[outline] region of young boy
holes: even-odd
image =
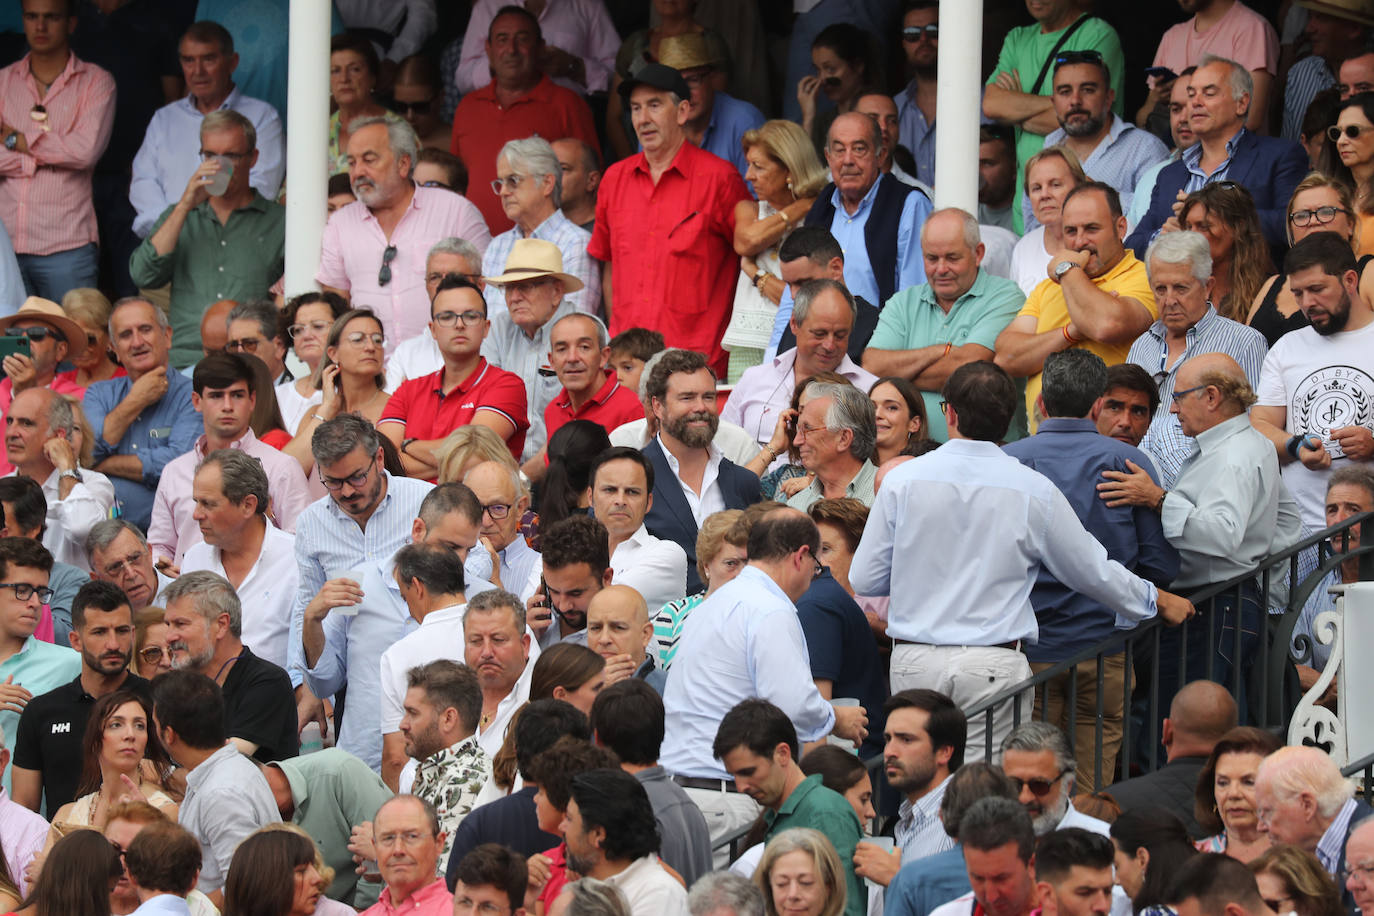
[[[642,328],[630,328],[613,337],[609,343],[611,367],[615,369],[620,384],[638,395],[640,379],[647,359],[666,348],[662,333]]]

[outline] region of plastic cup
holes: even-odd
[[[220,164],[220,170],[209,177],[210,181],[206,184],[207,192],[212,196],[222,196],[227,190],[233,174],[234,167],[232,161],[224,156],[216,156],[212,158]]]
[[[858,843],[872,845],[883,849],[886,853],[891,853],[895,847],[895,842],[893,838],[884,836],[864,836]],[[882,886],[868,878],[864,878],[865,884],[870,888],[878,888]]]

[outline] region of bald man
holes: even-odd
[[[604,674],[606,686],[629,677],[643,679],[661,695],[666,681],[666,673],[656,668],[654,657],[646,651],[654,633],[646,602],[636,589],[623,585],[612,585],[596,593],[587,608],[587,645],[607,660]]]
[[[1350,876],[1344,880],[1343,890],[1351,895],[1355,907],[1364,913],[1374,913],[1374,821],[1365,821],[1356,825],[1347,839],[1345,850],[1346,866]]]
[[[1114,784],[1106,790],[1125,813],[1138,808],[1163,807],[1175,814],[1187,825],[1190,836],[1198,840],[1209,834],[1196,821],[1194,814],[1195,786],[1208,757],[1222,736],[1238,724],[1238,711],[1234,700],[1226,688],[1212,681],[1198,680],[1187,684],[1175,695],[1162,727],[1162,741],[1167,753],[1167,764],[1154,772]]]
[[[1257,400],[1240,365],[1227,354],[1209,353],[1190,358],[1179,370],[1172,395],[1171,413],[1177,415],[1183,434],[1194,439],[1197,451],[1182,468],[1172,490],[1164,491],[1141,469],[1130,463],[1128,472],[1106,471],[1098,492],[1108,505],[1151,506],[1161,513],[1165,536],[1181,555],[1180,572],[1171,589],[1186,596],[1254,569],[1263,558],[1293,544],[1301,534],[1298,508],[1282,482],[1274,444],[1251,426],[1246,410]],[[1214,599],[1211,620],[1216,647],[1210,676],[1221,684],[1232,685],[1233,659],[1254,659],[1264,604],[1252,579],[1237,592],[1232,589]],[[1163,633],[1158,661],[1161,698],[1171,696],[1184,683],[1208,676],[1206,632],[1194,624],[1188,641],[1186,670],[1179,679],[1178,630]],[[1237,648],[1235,628],[1239,619],[1242,635]]]
[[[203,351],[206,355],[225,350],[229,339],[227,324],[228,314],[239,304],[232,300],[219,300],[208,307],[203,314],[200,327],[200,332]],[[186,375],[190,374],[192,366],[187,368]]]

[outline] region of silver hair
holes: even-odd
[[[961,221],[963,229],[963,239],[970,251],[974,251],[981,242],[981,233],[977,218],[962,208],[948,207],[933,211],[927,218],[921,229],[921,242],[924,243],[926,229],[929,225],[931,219],[942,214],[949,214],[957,216]]]
[[[762,891],[752,882],[740,875],[722,870],[703,874],[691,887],[688,897],[688,908],[692,916],[709,916],[714,913],[724,911],[740,916],[765,916],[766,904]]]
[[[67,433],[68,438],[78,426],[73,401],[64,395],[53,392],[48,408],[46,417],[50,435],[59,432]]]
[[[140,296],[129,296],[118,299],[111,307],[109,322],[107,328],[107,332],[112,340],[115,338],[114,319],[119,310],[129,305],[140,304],[149,306],[154,313],[156,322],[163,331],[171,331],[170,320],[164,310],[147,299]]]
[[[1172,265],[1187,264],[1193,275],[1200,283],[1205,283],[1212,275],[1213,263],[1207,239],[1196,231],[1183,230],[1162,233],[1148,247],[1145,258],[1148,273],[1153,273],[1153,263]]]
[[[848,430],[852,432],[852,440],[849,450],[851,455],[859,461],[868,461],[872,456],[876,446],[876,409],[872,400],[855,386],[849,384],[823,383],[813,382],[807,386],[805,393],[810,399],[829,398],[831,402],[826,411],[825,420],[826,428],[833,431]]]
[[[1242,95],[1249,95],[1253,104],[1254,94],[1254,83],[1252,75],[1243,65],[1234,60],[1213,54],[1204,54],[1196,65],[1197,69],[1217,63],[1226,65],[1229,69],[1229,83],[1233,100],[1239,101]]]
[[[394,157],[399,160],[403,156],[409,158],[409,167],[406,174],[407,179],[411,176],[418,159],[420,146],[418,137],[412,127],[406,121],[399,119],[391,119],[381,116],[367,116],[356,118],[348,124],[349,135],[355,134],[362,129],[379,123],[386,127],[388,136],[388,145]]]
[[[234,588],[225,578],[208,570],[199,570],[181,574],[161,596],[166,606],[183,597],[190,597],[196,611],[209,623],[224,613],[228,615],[230,632],[236,638],[241,637],[241,604]]]
[[[236,111],[227,108],[214,111],[204,116],[200,128],[200,138],[209,133],[234,129],[241,130],[245,139],[249,154],[256,149],[257,132],[254,125],[248,118]]]
[[[224,498],[235,505],[242,505],[249,495],[256,498],[256,514],[265,515],[270,499],[268,478],[260,460],[238,449],[225,448],[211,451],[199,465],[196,472],[210,464],[219,466],[221,478],[221,492]]]
[[[1263,759],[1255,779],[1269,782],[1277,799],[1284,800],[1308,792],[1314,797],[1318,811],[1323,818],[1332,818],[1354,794],[1354,783],[1341,774],[1339,766],[1324,751],[1314,747],[1289,745]]]
[[[1067,770],[1070,777],[1074,774],[1075,762],[1073,751],[1064,732],[1056,726],[1044,721],[1031,721],[1021,725],[1008,734],[1002,745],[1003,754],[1010,750],[1033,752],[1050,751],[1054,754],[1057,768],[1062,771]]]
[[[513,616],[517,632],[523,635],[526,625],[525,603],[516,595],[503,589],[495,588],[478,593],[469,599],[464,615],[464,623],[473,612],[489,612],[497,610],[509,610]]]
[[[98,551],[105,551],[119,535],[125,531],[131,532],[143,548],[147,548],[148,542],[142,530],[123,517],[103,520],[97,523],[92,527],[85,540],[84,546],[89,557],[93,555]]]
[[[592,321],[596,325],[597,331],[598,348],[603,349],[609,345],[609,333],[604,323],[596,316],[581,312],[574,312],[563,316],[553,323],[550,329],[550,337],[558,325],[566,321],[577,319],[584,319]]]
[[[624,894],[619,887],[610,882],[588,877],[584,877],[567,885],[567,890],[572,896],[565,912],[566,916],[631,916],[632,911]]]
[[[499,155],[506,157],[509,167],[533,179],[551,175],[554,179],[552,201],[554,208],[562,207],[562,187],[561,166],[551,145],[547,140],[537,136],[508,141],[501,149]]]
[[[225,319],[226,330],[235,320],[249,320],[256,321],[263,338],[268,341],[274,341],[278,336],[278,318],[280,313],[271,299],[259,298],[238,303],[232,307]]]
[[[838,292],[850,307],[852,316],[856,321],[858,315],[857,304],[852,294],[842,282],[828,278],[819,278],[802,282],[795,293],[792,317],[793,321],[798,328],[805,322],[814,301],[821,293],[832,290]]]
[[[460,257],[467,261],[473,273],[481,273],[483,256],[473,244],[463,239],[455,237],[448,237],[440,240],[431,247],[426,256],[426,270],[431,259],[440,254],[449,254]]]

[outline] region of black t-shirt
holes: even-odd
[[[75,799],[81,775],[83,756],[82,744],[89,717],[97,699],[84,691],[79,676],[71,682],[33,698],[24,709],[18,722],[13,759],[14,766],[40,772],[47,813],[50,819],[62,805]],[[130,672],[119,689],[130,690],[152,701],[150,682]],[[153,725],[150,721],[150,741]]]
[[[299,737],[294,692],[288,675],[284,669],[255,655],[245,646],[240,657],[231,668],[222,685],[225,713],[226,734],[259,745],[253,757],[263,763],[292,758],[299,755]]]

